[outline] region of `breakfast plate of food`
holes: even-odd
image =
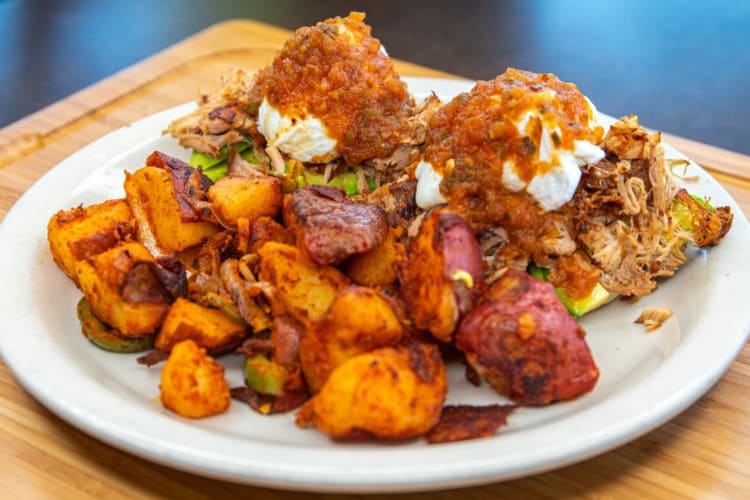
[[[408,491],[465,486],[529,475],[579,461],[621,445],[661,425],[694,402],[720,378],[748,338],[750,315],[744,300],[750,270],[742,263],[750,229],[738,205],[712,177],[630,116],[615,119],[599,112],[576,86],[551,75],[509,68],[489,82],[401,77],[359,12],[298,29],[262,71],[235,70],[198,100],[149,116],[91,143],[53,168],[22,196],[0,225],[1,277],[8,284],[0,294],[0,346],[4,361],[29,393],[63,419],[111,445],[162,464],[216,478],[286,489],[363,492]]]

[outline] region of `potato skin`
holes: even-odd
[[[181,297],[176,299],[167,313],[155,342],[155,347],[164,350],[170,350],[178,343],[187,339],[193,340],[197,345],[214,353],[223,352],[230,348],[239,344],[247,335],[247,326],[242,322],[233,319],[220,310],[204,307]]]
[[[156,278],[147,269],[144,273],[144,266],[155,265],[155,260],[144,246],[136,242],[124,242],[115,247],[89,259],[79,262],[76,268],[80,288],[90,304],[92,310],[97,317],[124,336],[140,336],[153,333],[161,323],[173,299]],[[130,284],[137,285],[139,293],[145,297],[141,300],[133,301],[122,295]]]
[[[353,286],[345,289],[337,295],[330,307],[319,321],[313,322],[305,331],[300,340],[299,354],[302,367],[308,387],[312,393],[318,392],[335,368],[350,358],[377,348],[396,345],[402,339],[403,329],[389,301],[378,292],[370,288]]]
[[[185,207],[180,205],[172,176],[167,169],[151,166],[141,168],[132,174],[126,172],[124,185],[127,201],[138,222],[138,240],[149,246],[150,241],[162,252],[169,254],[181,251],[203,242],[220,229],[217,225],[201,220],[194,214],[187,217]]]
[[[290,315],[305,326],[322,317],[339,292],[350,284],[348,278],[335,268],[330,266],[319,267],[307,259],[298,248],[278,242],[271,241],[264,244],[259,250],[260,263],[259,280],[267,282],[274,286],[277,292],[278,305]]]
[[[313,425],[321,431],[334,437],[343,438],[354,438],[372,436],[381,438],[400,439],[423,435],[439,421],[447,390],[447,384],[444,365],[438,349],[435,345],[415,343],[406,346],[381,348],[352,358],[335,369],[318,394],[306,403],[297,415],[297,424],[301,426]]]
[[[490,287],[478,306],[463,319],[456,336],[456,346],[465,353],[468,362],[494,389],[521,404],[539,406],[574,398],[593,389],[599,376],[599,372],[584,338],[584,333],[558,298],[552,285],[537,279],[524,272],[510,269]]]
[[[119,242],[128,239],[136,233],[135,220],[129,206],[124,199],[115,199],[86,207],[76,207],[69,210],[61,210],[51,217],[48,224],[48,241],[53,258],[57,265],[78,285],[76,270],[77,263],[113,247]]]
[[[205,349],[201,348],[192,340],[188,339],[180,342],[175,345],[161,372],[160,399],[164,407],[182,416],[190,418],[200,418],[225,412],[229,406],[231,397],[229,385],[224,378],[224,370],[223,366],[207,355]]]
[[[208,198],[212,205],[214,212],[223,223],[231,227],[236,227],[239,218],[245,218],[251,221],[263,216],[273,217],[280,211],[282,199],[281,186],[277,179],[269,177],[250,178],[240,177],[224,177],[217,180],[208,190]]]
[[[426,214],[416,237],[409,240],[405,258],[398,262],[396,268],[411,315],[417,328],[428,331],[437,339],[449,343],[461,316],[470,310],[484,287],[481,252],[472,230],[459,216],[443,209],[436,209]]]

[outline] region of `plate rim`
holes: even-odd
[[[46,407],[75,427],[117,448],[149,460],[175,468],[214,478],[276,488],[328,492],[398,492],[421,491],[446,487],[460,487],[516,478],[557,468],[595,456],[635,439],[668,421],[689,406],[713,386],[726,371],[744,345],[750,330],[750,311],[745,311],[742,324],[716,363],[700,372],[700,376],[680,391],[655,402],[647,415],[633,416],[627,420],[607,425],[597,438],[570,443],[564,450],[557,450],[550,459],[549,450],[544,449],[513,467],[508,465],[498,472],[498,461],[489,459],[466,461],[458,469],[450,467],[451,474],[446,474],[445,466],[433,468],[427,476],[415,479],[413,467],[398,466],[379,473],[355,467],[340,474],[312,465],[303,470],[299,466],[263,467],[264,463],[258,462],[253,470],[236,468],[217,457],[199,453],[187,460],[178,458],[185,447],[173,447],[164,453],[154,452],[154,445],[162,446],[166,443],[147,439],[124,428],[113,429],[104,419],[55,398],[43,384],[45,375],[38,370],[30,371],[22,365],[27,359],[8,331],[20,323],[6,318],[11,311],[8,305],[9,292],[0,290],[0,351],[6,364],[22,386]],[[17,219],[24,216],[31,202],[71,169],[74,163],[97,148],[108,147],[144,130],[162,130],[166,117],[182,114],[195,104],[187,103],[149,116],[109,133],[77,151],[49,170],[16,201],[0,224],[0,261],[8,262],[16,236],[10,232],[18,228]],[[473,81],[436,78],[403,77],[411,87],[469,88]],[[748,222],[741,209],[725,189],[706,172],[698,167],[725,195],[735,215],[734,227],[730,233],[741,232],[748,235]],[[440,445],[459,454],[482,447],[486,440]],[[340,448],[334,453],[351,455],[352,448]],[[8,274],[8,265],[0,269],[0,280]],[[276,445],[272,448],[299,448],[292,446]],[[622,393],[638,392],[636,386]],[[584,409],[584,413],[596,410],[598,406]],[[209,459],[214,460],[209,464],[197,462]],[[428,469],[425,464],[419,464],[423,471]],[[128,439],[117,438],[119,432]],[[504,435],[492,439],[506,439]]]

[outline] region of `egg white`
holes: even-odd
[[[553,167],[542,173],[538,173],[527,183],[520,176],[513,160],[509,159],[504,162],[501,182],[509,192],[519,192],[524,190],[537,200],[546,212],[559,208],[572,199],[581,177],[581,166],[598,162],[605,157],[605,152],[598,146],[588,141],[576,140],[572,151],[561,148],[555,144],[552,138],[554,134],[561,136],[560,127],[550,127],[543,118],[539,110],[531,110],[526,112],[517,120],[516,125],[521,136],[526,136],[529,123],[533,120],[539,120],[542,130],[537,152],[536,161],[549,163]],[[416,169],[417,185],[417,205],[421,208],[426,209],[448,202],[440,191],[441,174],[435,170],[432,164],[423,160]],[[598,125],[596,118],[596,107],[586,98],[590,108],[590,116],[589,125],[592,129]]]
[[[336,149],[337,141],[329,135],[326,126],[317,118],[311,115],[291,114],[283,114],[264,99],[258,110],[258,130],[265,138],[268,145],[275,147],[297,160],[304,162],[314,161],[320,163],[331,161],[340,155]]]

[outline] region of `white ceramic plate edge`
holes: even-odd
[[[51,378],[42,368],[28,365],[40,362],[35,352],[26,352],[34,345],[32,340],[22,344],[13,339],[29,325],[36,323],[32,317],[34,311],[24,311],[24,303],[28,304],[30,292],[22,289],[17,292],[0,291],[0,345],[5,361],[25,388],[42,403],[71,424],[112,445],[151,460],[204,475],[254,484],[299,490],[365,492],[408,491],[463,486],[522,476],[566,465],[606,451],[644,434],[675,416],[708,390],[724,372],[742,347],[750,329],[750,312],[744,311],[734,317],[740,325],[721,338],[720,345],[701,349],[713,362],[698,365],[688,384],[676,387],[667,380],[656,380],[648,402],[639,413],[628,412],[631,397],[643,397],[641,387],[625,390],[610,402],[610,415],[629,415],[599,427],[596,432],[547,445],[543,443],[515,458],[493,455],[491,448],[500,439],[510,443],[520,438],[516,435],[500,436],[492,439],[421,448],[386,447],[368,451],[336,444],[333,450],[317,451],[308,464],[296,457],[284,463],[278,462],[289,454],[305,453],[293,446],[253,444],[248,448],[263,456],[235,462],[233,457],[223,457],[218,449],[196,450],[194,444],[183,444],[153,436],[97,413],[96,404],[80,406],[81,401],[63,400],[47,386]],[[91,162],[104,164],[114,161],[110,153],[137,149],[138,140],[159,133],[170,117],[179,116],[192,106],[186,105],[144,119],[96,141],[64,161],[41,178],[11,209],[0,226],[0,280],[10,284],[19,278],[14,269],[33,269],[40,245],[38,228],[29,228],[21,218],[41,211],[46,218],[60,208],[48,202],[46,194],[58,190],[72,190]],[[436,89],[440,94],[469,89],[472,83],[435,79],[407,79],[411,87]],[[730,200],[735,216],[734,227],[727,238],[747,240],[750,230],[740,208]],[[654,374],[666,377],[677,372],[668,359]],[[598,406],[583,411],[574,418],[587,423]],[[549,432],[564,432],[560,427],[571,419],[564,419]],[[96,386],[83,383],[79,390],[97,390]],[[211,438],[197,430],[197,442]],[[176,420],[175,426],[181,429],[189,424]],[[10,261],[25,264],[12,269]],[[88,162],[79,162],[82,156],[88,157]],[[389,455],[396,456],[397,460],[388,460]]]

